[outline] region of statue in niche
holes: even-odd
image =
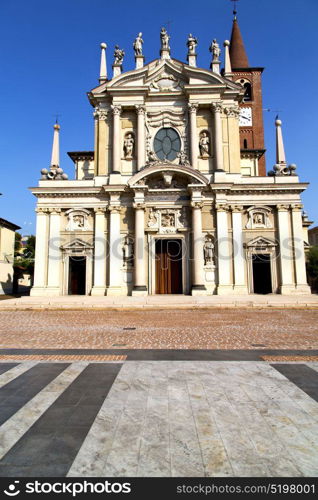
[[[206,131],[202,131],[200,135],[199,145],[200,155],[201,157],[205,158],[210,156],[210,141],[208,133]]]
[[[214,243],[213,245],[212,237],[208,235],[209,236],[206,236],[204,245],[203,249],[204,253],[204,264],[207,265],[209,264],[213,264],[213,257]]]
[[[133,47],[135,52],[135,56],[142,56],[142,44],[144,43],[142,37],[142,33],[140,32],[136,38],[133,44]]]
[[[124,140],[124,147],[123,145],[124,153],[124,158],[128,160],[132,159],[133,157],[133,152],[135,139],[132,133],[127,133]]]
[[[123,62],[123,60],[125,53],[123,49],[119,49],[119,46],[117,45],[115,45],[114,58],[114,64],[117,65],[121,65]]]
[[[133,243],[129,235],[127,235],[124,240],[123,246],[122,251],[123,249],[123,257],[124,263],[128,263],[132,260],[133,256]]]
[[[168,34],[165,28],[163,27],[162,26],[160,34],[161,44],[161,49],[164,50],[170,50],[169,43],[170,36]]]
[[[187,42],[188,52],[189,55],[195,55],[196,53],[196,46],[198,45],[198,41],[196,37],[192,37],[194,36],[191,34],[189,34]]]
[[[179,165],[183,165],[185,166],[190,165],[188,158],[185,152],[184,151],[180,151],[177,156],[179,159]]]
[[[213,61],[219,61],[220,53],[221,55],[221,50],[218,43],[217,42],[214,38],[209,48],[210,53],[211,52],[213,59]]]
[[[157,226],[158,222],[158,216],[156,212],[152,209],[151,210],[149,213],[148,226],[149,228]]]

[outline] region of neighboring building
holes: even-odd
[[[310,245],[318,245],[318,226],[315,227],[308,230],[309,244]]]
[[[15,231],[19,230],[20,227],[4,219],[0,218],[0,295],[7,294],[11,294],[13,286],[13,265],[14,261],[15,241]]]
[[[304,250],[302,206],[300,196],[309,184],[301,183],[295,171],[296,166],[286,163],[280,119],[276,119],[277,163],[266,177],[261,78],[263,68],[249,65],[236,16],[233,22],[231,42],[224,41],[225,62],[224,70],[220,71],[220,48],[214,39],[210,48],[212,59],[210,69],[196,67],[196,38],[189,34],[187,64],[172,58],[167,31],[162,27],[160,57],[145,66],[142,51],[142,33],[134,41],[136,68],[122,74],[123,51],[115,47],[112,79],[107,78],[106,45],[102,43],[100,84],[88,94],[90,103],[94,107],[95,133],[94,150],[68,153],[75,163],[76,179],[70,181],[59,167],[59,125],[55,124],[52,157],[50,170],[43,169],[39,185],[31,190],[37,198],[37,222],[35,276],[31,295],[90,294],[94,295],[201,294],[227,294],[268,293],[297,294],[310,293],[306,277]]]

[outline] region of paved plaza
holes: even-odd
[[[162,310],[90,311],[25,310],[0,312],[0,476],[17,477],[45,476],[94,477],[288,477],[318,476],[318,309],[255,308]]]
[[[318,363],[273,363],[250,361],[127,361],[123,362],[48,362],[28,361],[20,363],[1,363],[0,368],[0,476],[105,476],[112,477],[135,476],[194,477],[260,476],[318,476]]]

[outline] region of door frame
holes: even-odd
[[[274,241],[264,237],[260,236],[255,238],[246,244],[247,273],[248,277],[248,289],[249,293],[254,294],[253,265],[253,255],[258,254],[268,254],[270,258],[270,267],[271,275],[272,293],[277,293],[277,266],[276,251],[277,243]]]
[[[182,292],[177,295],[188,294],[189,283],[187,278],[189,275],[189,258],[187,258],[188,253],[189,249],[188,241],[189,239],[187,234],[171,234],[160,234],[148,235],[148,289],[150,295],[156,295],[156,260],[155,262],[156,254],[156,240],[181,240],[182,250]]]
[[[92,283],[93,265],[92,267],[94,245],[83,241],[79,239],[72,240],[72,242],[61,247],[63,259],[63,284],[62,291],[63,295],[70,295],[69,280],[70,257],[86,257],[86,276],[85,291],[85,295],[90,295],[92,287]]]

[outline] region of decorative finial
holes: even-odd
[[[56,122],[53,127],[54,129],[53,140],[52,151],[50,169],[52,170],[59,168],[59,137],[60,125]]]
[[[99,82],[102,83],[106,81],[107,79],[107,74],[106,55],[106,51],[107,45],[106,43],[102,43],[100,44],[101,52],[100,73]]]
[[[236,5],[239,0],[231,0],[234,4],[233,12],[234,18],[234,20],[236,20],[237,10],[237,5]]]
[[[229,51],[230,43],[228,40],[225,40],[223,44],[225,51],[225,59],[224,76],[229,77],[231,76],[232,72],[230,57]]]

